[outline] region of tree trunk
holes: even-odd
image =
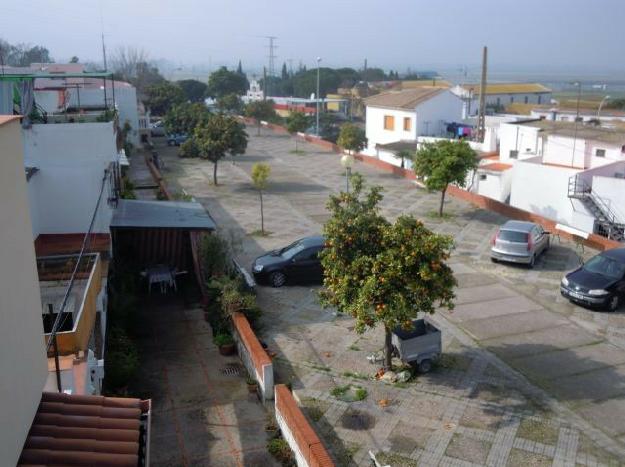
[[[385,326],[385,339],[384,350],[385,348],[384,357],[384,369],[387,371],[392,371],[392,334],[389,328]]]
[[[296,132],[295,137],[295,151],[297,154],[298,150],[298,137]]]
[[[441,217],[443,216],[443,212],[445,197],[447,186],[445,186],[445,187],[441,192],[441,199],[439,209],[439,217]]]
[[[404,166],[404,157],[402,157],[401,160],[401,167],[403,170]]]
[[[260,136],[261,123],[260,119],[258,120],[257,121],[257,136]]]
[[[214,185],[218,185],[217,176],[217,161],[214,162],[213,179]]]
[[[260,201],[261,215],[261,232],[263,236],[264,234],[264,218],[263,201],[262,190],[259,190]]]

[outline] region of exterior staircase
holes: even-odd
[[[569,178],[568,195],[569,199],[577,199],[581,201],[591,214],[595,217],[597,233],[610,239],[623,242],[625,239],[625,223],[621,222],[610,207],[608,202],[592,190],[591,186],[579,176],[576,175]]]

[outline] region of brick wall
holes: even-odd
[[[321,441],[309,423],[294,399],[292,394],[285,385],[280,384],[275,386],[275,412],[277,421],[284,437],[289,444],[295,455],[298,467],[332,467],[335,465]]]
[[[246,317],[241,312],[235,312],[232,317],[234,329],[234,338],[236,342],[240,357],[247,369],[250,375],[255,378],[259,385],[263,401],[272,399],[274,393],[273,370],[271,359],[260,343],[252,329]]]

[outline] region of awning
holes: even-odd
[[[397,153],[401,151],[405,151],[416,152],[417,148],[417,140],[400,140],[394,142],[383,144],[376,144],[376,149]]]
[[[137,467],[149,448],[146,444],[148,438],[149,426],[150,401],[142,401],[138,399],[75,395],[44,392],[37,412],[22,451],[18,466],[34,465],[43,466],[86,466]]]
[[[217,226],[201,204],[194,202],[130,200],[120,199],[111,222],[111,229],[133,229],[142,228],[147,229],[151,228],[197,230],[215,230]]]

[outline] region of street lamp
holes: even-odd
[[[319,136],[319,118],[320,108],[319,104],[320,84],[320,67],[321,57],[317,57],[317,70],[316,103],[316,135]]]
[[[354,157],[350,154],[344,154],[341,159],[340,162],[342,166],[345,170],[346,180],[346,192],[349,193],[349,179],[351,175],[351,169],[354,164]]]
[[[611,96],[607,95],[602,99],[598,108],[597,115],[597,119],[601,118],[600,117],[600,114],[602,107],[604,104],[606,100],[610,99]]]

